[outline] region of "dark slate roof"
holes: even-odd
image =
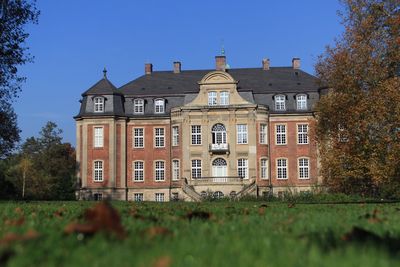
[[[318,91],[319,87],[315,77],[299,69],[294,69],[291,67],[273,67],[266,71],[261,68],[250,68],[230,69],[227,71],[234,79],[238,81],[238,91],[251,91],[255,94],[275,93],[284,92],[303,92]],[[140,96],[146,95],[151,96],[182,95],[188,93],[196,93],[200,90],[198,83],[206,74],[215,70],[212,69],[208,70],[189,70],[178,73],[173,73],[173,71],[156,71],[149,75],[144,75],[126,84],[119,88],[120,92],[125,95]]]
[[[117,88],[106,78],[103,78],[91,87],[85,92],[81,95],[83,96],[90,95],[109,95],[118,94]]]

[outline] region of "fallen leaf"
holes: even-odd
[[[259,207],[258,212],[259,215],[265,215],[266,208],[264,207]]]
[[[168,256],[164,256],[158,259],[154,262],[153,267],[167,267],[171,266],[172,261],[170,257]]]
[[[21,235],[21,234],[12,233],[8,233],[4,235],[2,239],[0,240],[0,244],[8,245],[9,244],[18,241],[27,241],[35,239],[39,237],[40,236],[39,233],[34,230],[28,230],[25,234]]]
[[[289,203],[288,206],[288,208],[294,208],[295,207],[295,203]]]
[[[66,226],[64,232],[68,234],[75,233],[80,233],[89,235],[94,234],[100,231],[110,234],[114,234],[120,238],[124,238],[126,234],[121,222],[119,214],[108,202],[100,202],[93,207],[86,210],[84,213],[83,217],[86,223],[79,223],[73,222]]]
[[[14,220],[10,219],[6,219],[4,222],[5,225],[10,226],[18,226],[22,225],[25,221],[25,219],[23,216],[19,218]]]
[[[24,213],[22,209],[20,207],[16,207],[14,211],[15,211],[15,213],[19,214],[23,214]]]
[[[59,218],[63,217],[63,216],[65,213],[66,209],[65,208],[61,208],[59,209],[53,213],[53,216]]]

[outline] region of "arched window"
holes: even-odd
[[[95,97],[94,100],[94,112],[99,113],[104,112],[104,97]]]
[[[307,95],[303,94],[300,94],[296,96],[296,100],[297,110],[306,110],[307,108]]]
[[[227,166],[227,164],[225,160],[221,158],[218,158],[216,159],[212,162],[213,167],[214,166]]]
[[[202,198],[207,198],[208,195],[206,191],[201,191],[201,193],[200,194]]]
[[[275,110],[286,110],[285,99],[287,98],[283,95],[276,95],[275,98]]]
[[[233,198],[237,197],[236,196],[236,191],[231,191],[230,193],[230,197]]]
[[[213,193],[213,197],[216,199],[220,199],[224,197],[224,195],[221,191],[217,191]]]
[[[225,159],[221,158],[216,158],[212,163],[212,170],[213,182],[227,182],[227,163]]]
[[[219,123],[217,124],[215,124],[212,128],[212,144],[226,144],[226,129],[224,125]]]

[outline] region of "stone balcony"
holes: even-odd
[[[209,152],[215,154],[229,154],[229,144],[223,143],[219,144],[210,144],[209,147]]]

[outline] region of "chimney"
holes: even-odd
[[[177,61],[175,61],[174,63],[173,61],[174,73],[180,73],[181,71],[181,62]]]
[[[150,63],[146,63],[145,66],[145,74],[148,75],[152,74],[153,70],[153,65]]]
[[[269,70],[270,68],[270,59],[266,58],[265,57],[262,61],[262,64],[263,70]]]
[[[292,61],[292,65],[293,69],[300,69],[300,58],[293,58]]]
[[[225,71],[226,67],[226,57],[224,56],[217,56],[215,57],[216,63],[216,70],[221,71]]]

